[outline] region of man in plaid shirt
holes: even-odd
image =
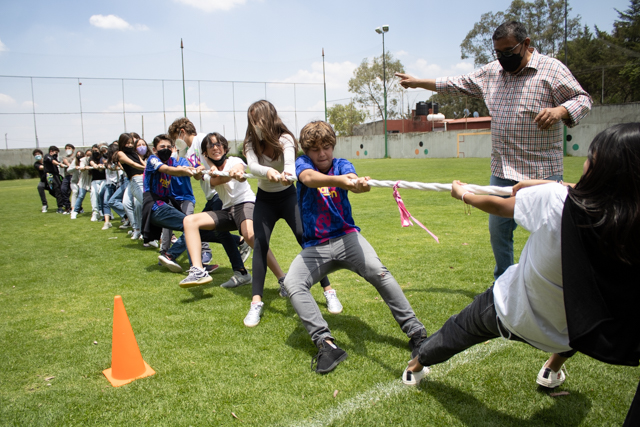
[[[563,180],[563,135],[561,121],[569,127],[573,127],[589,113],[592,104],[591,99],[565,65],[559,61],[541,54],[529,47],[531,42],[523,24],[513,21],[500,25],[492,35],[496,60],[467,75],[435,79],[419,79],[405,74],[397,73],[401,85],[406,88],[422,88],[433,91],[471,96],[484,99],[492,118],[491,126],[492,152],[490,185],[511,186],[522,180],[535,179]],[[493,274],[496,280],[513,262],[513,232],[517,226],[514,220],[490,215],[489,227],[496,266]]]

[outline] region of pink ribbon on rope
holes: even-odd
[[[412,216],[406,208],[404,203],[399,193],[398,188],[400,181],[397,181],[393,188],[393,195],[398,207],[400,214],[402,227],[413,226],[412,220],[421,227],[427,232],[439,243],[439,238],[430,231],[414,217]]]

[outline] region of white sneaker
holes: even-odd
[[[343,307],[338,298],[334,289],[330,290],[326,291],[325,290],[324,295],[326,299],[328,312],[332,314],[338,314],[343,311]]]
[[[566,369],[563,364],[561,369],[557,372],[543,365],[541,369],[538,374],[536,382],[540,385],[544,387],[551,388],[555,388],[561,385],[565,382],[566,378]]]
[[[239,271],[234,271],[234,275],[226,282],[220,285],[221,287],[226,288],[233,288],[250,283],[251,283],[252,278],[250,273],[243,274]]]
[[[110,222],[105,222],[102,228],[102,230],[107,230],[112,227],[112,223]]]
[[[251,303],[251,307],[247,315],[244,320],[245,326],[249,327],[253,327],[259,324],[261,315],[263,311],[264,304],[262,301],[257,303]]]
[[[144,247],[151,247],[158,248],[159,246],[158,242],[157,240],[153,240],[143,244]]]
[[[121,226],[120,224],[119,229],[126,229],[130,227],[131,225],[129,221],[125,219],[121,221]]]
[[[72,211],[70,215],[70,219],[75,220],[77,217],[77,212],[73,211]]]
[[[133,233],[131,235],[131,240],[138,240],[141,236],[140,230],[133,230]]]
[[[91,221],[93,222],[97,222],[98,220],[98,213],[94,211],[92,214]]]
[[[42,213],[47,213],[48,207],[49,206],[43,205],[42,208]]]
[[[409,371],[407,367],[402,375],[402,382],[407,385],[411,385],[418,386],[421,380],[430,372],[430,367],[424,366],[422,370],[418,372]]]

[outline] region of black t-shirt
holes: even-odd
[[[54,159],[50,154],[46,154],[44,157],[43,161],[43,165],[46,173],[51,173],[51,174],[59,176],[59,170],[57,166],[52,163],[53,160],[59,161],[57,155]]]
[[[38,172],[40,176],[40,181],[44,183],[46,183],[47,182],[46,177],[46,173],[44,169],[40,169],[41,166],[44,164],[38,161],[37,161],[34,163],[34,167]]]
[[[128,179],[131,179],[132,176],[138,175],[143,173],[143,170],[137,169],[131,166],[124,163],[120,163]],[[137,153],[129,153],[122,151],[129,159],[138,164],[143,165]]]
[[[92,180],[92,181],[101,180],[105,180],[106,178],[106,173],[104,169],[101,169],[95,168],[91,170]],[[99,161],[97,163],[96,161],[92,159],[95,163],[100,164],[104,164],[103,160],[107,160],[101,157]]]

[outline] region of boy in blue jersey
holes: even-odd
[[[345,159],[333,159],[333,153],[336,141],[334,130],[325,122],[317,121],[308,124],[301,130],[300,143],[305,155],[298,158],[296,164],[298,202],[303,220],[303,250],[293,261],[285,279],[285,285],[293,307],[319,350],[312,362],[317,361],[316,372],[327,373],[333,370],[339,363],[347,358],[347,353],[338,347],[310,291],[312,285],[334,271],[345,268],[354,271],[374,286],[387,304],[402,330],[410,339],[409,343],[411,350],[417,349],[427,335],[424,326],[416,317],[409,303],[396,280],[381,262],[373,248],[361,234],[353,219],[351,207],[348,198],[348,191],[359,193],[370,191],[368,184],[369,177],[358,178],[352,164]]]
[[[155,137],[153,141],[154,153],[147,160],[143,181],[143,200],[142,229],[145,242],[158,239],[162,231],[162,227],[183,232],[183,221],[185,214],[175,207],[180,207],[180,202],[172,195],[171,190],[172,176],[179,177],[188,177],[195,176],[198,180],[204,167],[182,166],[178,165],[178,161],[171,157],[173,142],[168,136],[163,134]],[[184,236],[183,234],[168,251],[159,256],[159,261],[173,272],[182,272],[182,267],[174,261],[186,248]]]

